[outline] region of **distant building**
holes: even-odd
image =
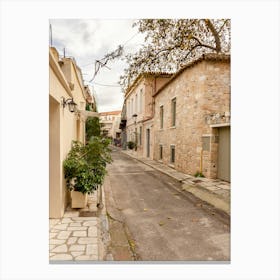
[[[116,138],[120,138],[121,132],[120,128],[119,127],[121,119],[121,111],[112,111],[108,112],[102,112],[99,114],[99,118],[101,126],[101,133],[105,136],[110,137],[114,139]]]
[[[136,151],[137,155],[142,157],[153,158],[154,137],[153,132],[154,103],[153,95],[171,78],[171,74],[163,73],[141,73],[127,90],[125,94],[124,108],[126,116],[125,129],[126,140],[134,142],[136,145]],[[122,123],[124,125],[124,115],[122,118]],[[122,125],[123,129],[124,131],[124,126]]]

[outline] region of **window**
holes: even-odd
[[[128,100],[127,105],[127,113],[129,117],[130,115],[130,102]]]
[[[135,113],[139,112],[138,111],[138,96],[136,93],[135,102]]]
[[[142,145],[142,127],[139,127],[139,145]]]
[[[162,160],[163,156],[163,146],[161,145],[159,145],[159,159]]]
[[[164,128],[163,127],[163,112],[164,114],[163,110],[163,106],[160,106],[160,129]]]
[[[170,163],[173,164],[175,163],[175,147],[176,146],[172,145],[170,147]]]
[[[131,117],[133,115],[134,111],[133,112],[134,108],[133,109],[134,104],[133,101],[134,101],[132,98],[131,103]]]
[[[176,126],[176,98],[175,98],[171,100],[171,126]]]
[[[139,112],[141,113],[142,112],[142,108],[143,96],[143,91],[141,88],[140,92],[139,101],[140,105],[139,103]]]

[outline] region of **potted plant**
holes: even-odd
[[[64,175],[66,180],[66,184],[67,188],[71,191],[72,208],[82,208],[86,207],[87,203],[87,198],[88,194],[93,193],[103,182],[106,172],[106,163],[111,161],[110,149],[108,147],[109,143],[105,140],[98,137],[92,137],[85,146],[81,142],[75,141],[72,142],[72,147],[63,163],[64,171]]]
[[[129,141],[128,143],[127,141],[127,145],[130,150],[133,150],[131,149],[135,148],[136,145],[135,144],[133,141]]]

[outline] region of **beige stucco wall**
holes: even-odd
[[[159,160],[159,145],[163,145],[163,155],[162,162],[170,166],[170,145],[175,145],[176,152],[174,168],[180,171],[193,175],[200,170],[200,154],[202,147],[202,136],[210,136],[210,151],[203,151],[203,172],[206,177],[215,178],[217,171],[217,153],[218,145],[215,141],[215,135],[217,135],[217,129],[211,128],[210,124],[205,121],[206,116],[212,113],[230,114],[230,63],[218,61],[202,61],[185,70],[175,79],[164,88],[155,97],[154,136],[155,136],[154,153],[154,158]],[[176,97],[176,127],[171,127],[171,100]],[[164,107],[164,120],[163,129],[160,129],[160,105]]]
[[[126,98],[125,100],[126,104],[127,118],[127,140],[136,142],[135,129],[137,127],[137,155],[141,157],[147,157],[147,139],[146,134],[148,127],[150,130],[150,158],[152,159],[154,155],[153,149],[154,149],[153,117],[154,113],[154,100],[153,96],[155,92],[165,84],[171,77],[165,77],[149,75],[150,76],[144,76],[140,78],[132,89],[126,94]],[[133,99],[135,103],[136,95],[139,103],[138,109],[131,110],[131,100]],[[140,127],[142,127],[142,137],[141,146],[139,141],[140,133],[139,135]],[[137,114],[136,124],[133,122],[135,121],[132,116],[133,114]],[[139,98],[142,93],[142,101],[140,106]]]
[[[72,140],[79,140],[84,143],[85,131],[85,120],[80,117],[75,113],[71,113],[68,109],[67,105],[64,109],[61,103],[62,97],[66,99],[73,97],[78,106],[77,107],[84,110],[85,100],[83,92],[83,88],[79,80],[79,76],[75,74],[76,69],[71,61],[67,61],[63,66],[63,71],[59,64],[58,65],[57,57],[50,52],[49,83],[49,151],[50,155],[49,164],[50,189],[49,206],[49,212],[50,218],[59,218],[63,216],[65,208],[67,205],[69,199],[69,195],[66,188],[63,171],[63,161],[66,157],[71,147]],[[68,86],[71,82],[74,86],[73,90]]]

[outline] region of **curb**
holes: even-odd
[[[216,208],[224,212],[229,215],[230,215],[230,203],[229,203],[223,199],[218,195],[198,185],[192,186],[190,184],[182,182],[185,184],[182,186],[182,190],[192,193],[193,195],[206,202],[210,204]]]
[[[146,162],[120,150],[123,154],[125,154],[138,161],[174,179],[178,181],[179,182],[183,183],[182,190],[188,192],[192,194],[196,197],[206,202],[230,216],[230,203],[231,202],[227,201],[217,194],[216,194],[197,184],[194,185],[188,182],[188,180],[184,179],[179,179],[178,177],[174,176],[171,174]]]
[[[103,199],[102,200],[103,208],[102,206],[100,217],[99,215],[100,223],[101,239],[99,242],[99,250],[100,260],[108,260],[113,261],[113,256],[109,253],[107,249],[111,242],[111,239],[109,231],[109,223],[107,215],[106,198],[105,191],[104,187],[105,189],[106,177],[101,188],[102,194]]]

